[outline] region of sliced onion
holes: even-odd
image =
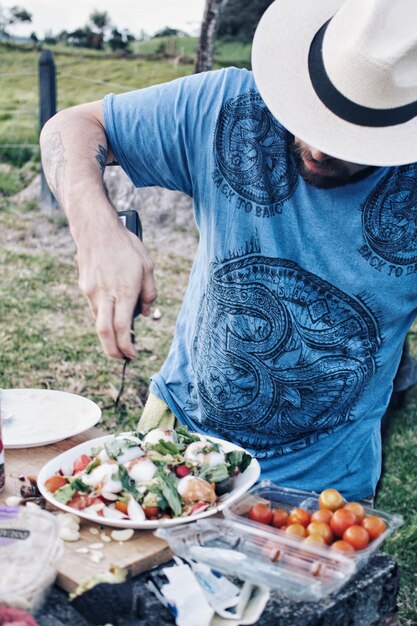
[[[127,516],[120,511],[116,509],[108,507],[109,506],[104,506],[103,511],[103,517],[110,519],[119,520],[126,519]]]
[[[130,497],[127,509],[128,515],[131,520],[136,521],[142,521],[146,520],[146,516],[143,509],[139,503],[131,496]]]
[[[91,513],[98,513],[98,512],[103,510],[103,512],[106,507],[105,508],[104,502],[95,502],[95,503],[83,509],[83,514],[84,512]]]
[[[100,458],[101,462],[104,462],[109,461],[109,457],[107,452],[105,448],[102,449],[104,450],[101,450],[98,456],[99,460]]]
[[[132,447],[127,449],[127,450],[117,457],[117,460],[119,464],[124,464],[136,458],[143,456],[145,453],[141,448],[137,447]]]

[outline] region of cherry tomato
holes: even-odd
[[[52,493],[53,493],[58,489],[68,483],[68,481],[63,477],[59,475],[53,475],[45,481],[45,486],[48,491]]]
[[[367,515],[363,521],[362,520],[362,525],[364,529],[368,532],[370,539],[373,540],[380,536],[386,529],[387,527],[386,521],[378,516],[374,515]]]
[[[321,509],[330,509],[332,512],[340,508],[344,505],[344,500],[341,494],[335,489],[326,489],[321,492],[319,496],[319,505]]]
[[[362,526],[358,525],[353,525],[346,529],[343,535],[343,540],[351,544],[355,550],[361,550],[367,547],[369,543],[369,535],[367,531]]]
[[[83,471],[92,461],[93,459],[89,456],[85,454],[82,454],[79,458],[75,460],[73,467],[73,474]]]
[[[333,549],[337,550],[341,552],[354,552],[355,550],[353,546],[349,543],[346,541],[342,540],[338,540],[329,546]]]
[[[285,530],[286,533],[300,537],[306,537],[307,533],[306,529],[302,524],[298,523],[292,523],[294,524],[289,524]]]
[[[353,525],[358,523],[356,516],[352,511],[343,508],[335,511],[330,521],[330,527],[336,536],[341,537],[345,533],[346,529]]]
[[[329,524],[332,517],[333,513],[330,509],[322,508],[324,509],[319,509],[313,512],[311,516],[311,522],[323,522],[327,524]]]
[[[303,541],[303,543],[320,543],[325,545],[326,543],[325,538],[324,540],[323,536],[316,534],[310,534],[312,535],[308,535]]]
[[[175,473],[177,477],[182,478],[191,473],[188,467],[184,465],[180,465],[175,468]]]
[[[359,524],[365,517],[365,510],[361,503],[355,502],[347,502],[343,507],[343,509],[346,509],[352,511],[356,516]]]
[[[333,537],[333,533],[330,527],[326,522],[315,521],[310,523],[307,527],[307,531],[308,535],[317,535],[323,537],[324,541],[328,544],[332,541]]]
[[[287,524],[288,518],[288,512],[283,509],[279,508],[272,510],[273,515],[271,523],[271,525],[277,528],[281,528],[283,526]]]
[[[288,524],[300,524],[306,527],[310,522],[311,517],[309,512],[301,508],[294,508],[290,513],[288,517]]]
[[[271,508],[268,504],[264,503],[257,503],[251,507],[248,513],[248,517],[253,521],[264,524],[270,524],[273,518],[273,514]]]

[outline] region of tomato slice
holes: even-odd
[[[115,502],[115,508],[119,511],[127,515],[128,513],[128,503],[124,501],[119,501],[119,500]]]
[[[45,486],[48,491],[52,493],[56,491],[61,487],[68,483],[67,479],[60,475],[53,475],[45,481]]]
[[[80,472],[86,469],[87,466],[91,463],[93,459],[89,456],[85,454],[82,454],[79,458],[75,460],[73,467],[73,474]]]
[[[67,504],[68,506],[73,508],[77,510],[81,510],[92,505],[96,503],[102,503],[103,501],[98,497],[85,494],[75,494],[71,500]]]

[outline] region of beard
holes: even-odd
[[[311,152],[308,148],[301,145],[295,140],[293,143],[293,151],[296,163],[300,176],[310,185],[317,188],[328,189],[343,186],[364,179],[375,170],[375,167],[370,166],[354,174],[351,174],[344,162],[334,158],[329,157],[323,161],[317,162],[312,156]],[[308,168],[305,162],[310,162],[325,170],[325,173],[317,173]]]

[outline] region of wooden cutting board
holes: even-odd
[[[103,542],[99,535],[103,533],[109,536],[112,529],[82,520],[80,531],[81,539],[75,542],[65,542],[64,554],[58,566],[57,584],[68,592],[72,592],[80,583],[98,573],[107,571],[111,564],[128,569],[133,576],[169,560],[172,555],[166,542],[155,537],[152,531],[137,530],[131,540],[124,542]],[[43,465],[49,460],[76,445],[101,436],[106,433],[94,427],[81,434],[59,442],[41,447],[21,449],[5,449],[6,484],[5,489],[1,494],[0,502],[4,504],[6,498],[11,495],[20,495],[20,489],[25,483],[20,480],[20,476],[36,475]],[[104,557],[99,563],[92,562],[90,558],[93,551],[89,546],[99,543],[104,545],[97,550],[102,553]],[[76,551],[82,548],[87,548],[89,553],[85,554]],[[91,534],[91,529],[97,529],[99,534]],[[49,503],[48,509],[53,510]]]

